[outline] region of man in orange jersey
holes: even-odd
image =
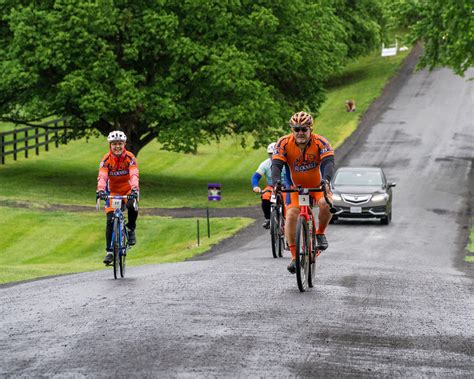
[[[103,158],[100,163],[96,196],[97,198],[106,199],[107,195],[116,196],[121,196],[130,195],[138,199],[139,191],[139,175],[138,168],[135,156],[125,148],[127,137],[122,131],[111,131],[107,138],[109,143],[110,151]],[[107,216],[106,229],[106,255],[103,262],[108,266],[113,260],[113,250],[111,246],[111,242],[113,227],[112,221],[113,209],[107,200],[105,211]],[[135,231],[138,212],[133,206],[133,201],[127,202],[128,214],[128,221],[127,225],[128,233],[128,241],[129,245],[134,245],[136,241]]]
[[[275,151],[273,155],[272,176],[274,184],[279,180],[282,168],[286,167],[287,176],[286,183],[293,187],[311,188],[325,186],[329,191],[329,183],[334,174],[335,169],[334,152],[329,143],[325,138],[317,134],[312,133],[313,119],[311,115],[305,112],[297,112],[291,118],[289,122],[292,133],[279,139],[275,147]],[[295,273],[296,267],[295,263],[296,255],[295,245],[297,220],[300,212],[298,201],[298,193],[287,193],[286,200],[287,207],[285,232],[292,256],[292,260],[288,268],[289,273]],[[319,224],[316,233],[317,242],[321,250],[327,249],[328,243],[325,234],[326,228],[331,218],[330,207],[325,201],[323,192],[310,193],[319,208]],[[329,198],[333,196],[328,192]]]

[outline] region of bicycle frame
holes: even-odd
[[[311,208],[313,204],[311,204],[312,202],[312,198],[310,198],[310,205],[304,205],[300,206],[300,212],[299,216],[302,217],[304,217],[307,222],[309,223],[311,222],[313,228],[315,228],[316,227],[314,219],[314,215]]]

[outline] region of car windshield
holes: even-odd
[[[383,183],[381,173],[377,171],[340,171],[336,176],[334,182],[334,186],[382,186]]]

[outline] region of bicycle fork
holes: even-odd
[[[121,217],[115,215],[112,219],[112,223],[115,224],[115,219],[119,220],[118,221],[118,242],[119,252],[120,256],[126,255],[126,246],[122,246],[123,237],[123,233],[125,228],[124,221]],[[115,242],[115,237],[116,231],[114,228],[112,232],[111,243],[109,247],[112,251],[113,250]],[[128,241],[128,237],[127,235],[127,239]]]

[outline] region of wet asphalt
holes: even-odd
[[[315,287],[304,294],[298,291],[295,278],[285,270],[290,257],[272,259],[268,234],[253,226],[250,238],[243,236],[196,261],[129,268],[125,280],[114,280],[110,270],[51,278],[0,288],[0,377],[397,377],[473,377],[474,326],[473,271],[462,261],[473,200],[474,102],[473,82],[453,75],[448,69],[407,73],[400,88],[394,89],[364,132],[355,136],[341,149],[338,164],[382,166],[390,180],[395,182],[392,224],[386,227],[374,222],[342,222],[330,226],[327,233],[330,248],[320,256]]]

